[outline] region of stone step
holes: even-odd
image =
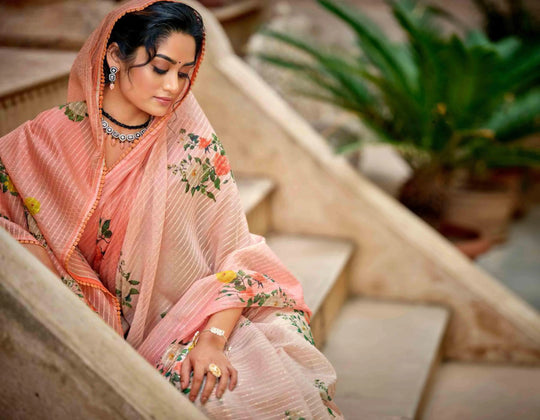
[[[26,121],[33,118],[42,111],[66,102],[69,72],[76,53],[71,52],[0,47],[0,61],[9,65],[0,66],[0,136],[7,133]]]
[[[346,240],[331,238],[272,233],[267,236],[267,242],[270,247],[302,284],[304,291],[304,297],[307,304],[313,312],[311,323],[312,331],[316,345],[321,348],[325,341],[330,327],[337,316],[348,294],[347,279],[348,264],[354,248],[352,244]]]
[[[259,0],[228,0],[214,3],[223,3],[218,6],[213,7],[209,7],[209,9],[215,16],[221,22],[237,19],[247,14],[252,13],[260,9],[264,6],[263,1]],[[213,1],[206,2],[201,3],[211,5]]]
[[[511,366],[449,362],[442,364],[436,373],[427,400],[422,419],[427,420],[452,420],[456,419],[495,420],[517,419],[524,420],[538,420],[540,416],[540,366]]]
[[[240,194],[240,198],[246,214],[249,227],[251,232],[260,235],[265,235],[269,230],[271,226],[271,194],[275,187],[275,183],[271,180],[267,178],[251,177],[245,177],[237,176],[236,180]]]
[[[449,318],[449,311],[441,307],[385,302],[354,298],[346,303],[329,336],[327,344],[323,351],[335,368],[338,376],[338,383],[335,401],[347,419],[413,419],[417,418],[430,377],[439,360],[439,349]]]

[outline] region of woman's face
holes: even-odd
[[[147,114],[155,116],[164,116],[172,106],[185,92],[188,88],[189,84],[188,80],[191,76],[195,67],[195,55],[196,49],[194,37],[183,33],[174,32],[162,41],[157,47],[156,55],[147,65],[140,67],[133,67],[128,71],[128,67],[124,62],[118,61],[117,85],[122,96],[135,107]],[[145,48],[141,46],[136,51],[136,55],[133,64],[135,65],[146,62],[148,58]]]

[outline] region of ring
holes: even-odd
[[[212,363],[211,363],[208,368],[211,373],[217,378],[219,378],[221,375],[221,371],[219,367],[216,364]]]

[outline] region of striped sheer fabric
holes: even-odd
[[[244,311],[230,338],[229,358],[239,373],[239,382],[235,391],[227,391],[220,401],[213,396],[201,409],[211,417],[233,419],[332,418],[341,416],[332,401],[336,379],[332,366],[314,346],[309,327],[310,310],[304,303],[301,286],[268,247],[264,239],[249,232],[232,172],[224,149],[193,95],[189,92],[170,114],[154,119],[146,134],[111,168],[105,168],[99,110],[103,87],[102,62],[108,36],[115,21],[126,12],[143,8],[151,2],[127,2],[109,15],[86,43],[73,66],[67,105],[47,111],[0,139],[0,154],[3,191],[0,195],[0,225],[21,242],[34,243],[45,247],[66,284],[164,375],[171,384],[179,388],[179,368],[189,350],[194,332],[204,326],[209,316],[225,308],[244,307]],[[191,79],[195,79],[202,54]]]

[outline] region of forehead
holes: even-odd
[[[182,63],[191,62],[195,59],[196,46],[194,38],[190,35],[178,32],[173,32],[161,41],[157,46],[156,52],[167,56]]]

